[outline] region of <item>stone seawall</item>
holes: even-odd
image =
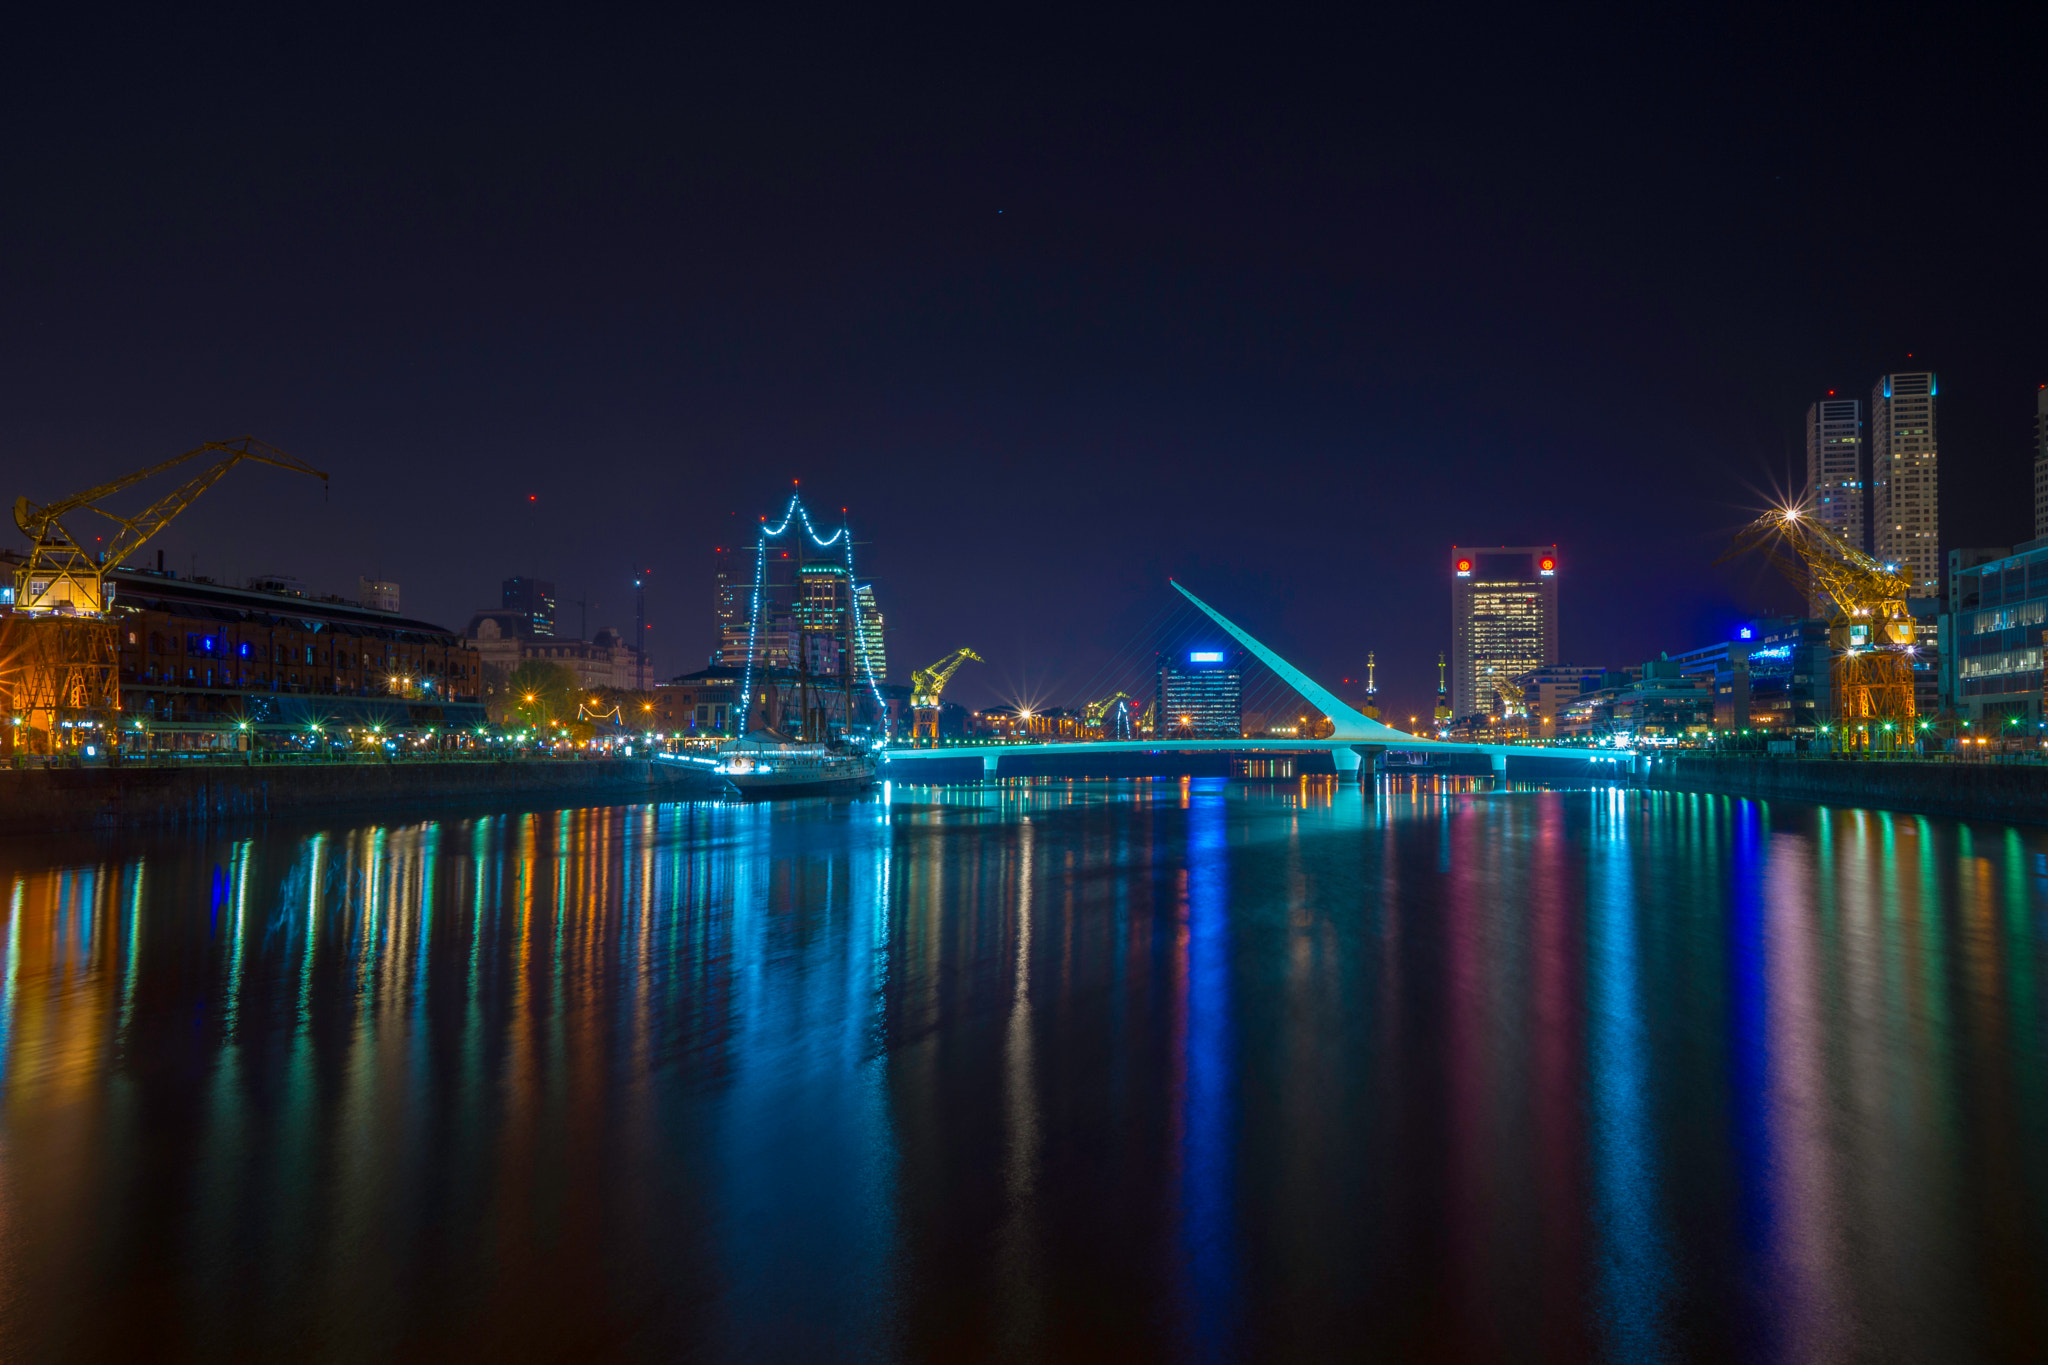
[[[1853,805],[1965,818],[2048,824],[2048,766],[1898,761],[1857,761],[1684,754],[1659,755],[1641,785],[1656,790],[1709,793],[1832,805]]]
[[[446,807],[484,808],[506,805],[561,805],[659,800],[716,799],[725,792],[723,779],[640,759],[251,766],[134,767],[0,772],[0,834],[17,835],[128,827],[162,827],[281,816],[396,814]]]

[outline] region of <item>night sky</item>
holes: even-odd
[[[161,540],[170,564],[223,578],[278,571],[351,596],[360,573],[399,579],[408,612],[459,627],[514,572],[550,577],[600,625],[630,625],[633,561],[653,567],[654,654],[662,676],[702,666],[711,644],[711,549],[781,506],[795,477],[817,509],[847,507],[889,623],[894,677],[963,643],[986,656],[954,684],[959,700],[1069,702],[1165,608],[1173,574],[1328,681],[1359,674],[1373,648],[1392,719],[1427,710],[1448,627],[1450,544],[1558,543],[1565,659],[1619,665],[1713,640],[1742,615],[1793,604],[1755,565],[1713,566],[1735,525],[1803,472],[1803,411],[1830,388],[1863,398],[1882,371],[1931,367],[1940,374],[1944,542],[2008,544],[2031,535],[2031,423],[2048,362],[2042,10],[2014,5],[1981,22],[1934,9],[1831,23],[1707,8],[1592,22],[1539,7],[1414,25],[1161,15],[1135,23],[1025,9],[900,20],[550,24],[499,14],[439,27],[352,11],[319,26],[154,27],[99,14],[75,30],[16,31],[5,59],[6,193],[0,197],[0,493],[46,501],[204,441],[252,432],[333,472],[332,488],[271,470],[238,470]]]

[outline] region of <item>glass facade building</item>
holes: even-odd
[[[856,615],[854,629],[858,665],[857,676],[863,679],[871,678],[878,683],[887,678],[886,653],[884,639],[884,619],[878,608],[872,584],[858,584],[854,596]]]
[[[1512,681],[1537,669],[1558,663],[1558,551],[1555,546],[1452,548],[1453,600],[1451,687],[1451,710],[1456,718],[1481,714],[1504,715],[1520,707],[1520,693]]]
[[[786,548],[750,545],[716,549],[714,564],[715,609],[720,640],[713,659],[715,667],[744,667],[748,661],[749,639],[754,641],[754,665],[771,668],[796,668],[794,649],[798,589],[796,581],[797,563]],[[753,614],[757,572],[759,577],[761,623],[754,629]]]
[[[1781,734],[1812,733],[1832,718],[1829,629],[1826,621],[1815,618],[1777,618],[1752,621],[1738,628],[1735,638],[1669,657],[1682,676],[1706,682],[1713,701],[1712,724],[1717,728],[1765,730]]]
[[[1196,648],[1162,657],[1157,674],[1155,709],[1158,738],[1231,739],[1242,737],[1242,671],[1240,654],[1218,648]]]
[[[2034,537],[2048,539],[2048,385],[2042,385],[2037,391],[2037,410],[2035,418],[2033,462],[2034,490]]]
[[[1956,711],[1972,721],[2019,719],[2030,723],[2042,720],[2043,634],[2048,627],[2048,539],[2016,546],[2012,555],[1959,570],[1951,589],[1951,607],[1942,637],[1943,663]]]
[[[1872,553],[1880,560],[1896,566],[1910,578],[1912,596],[1933,597],[1941,593],[1938,484],[1937,380],[1932,371],[1885,375],[1873,389],[1871,420]]]
[[[1862,466],[1863,442],[1862,404],[1859,400],[1830,398],[1811,404],[1807,417],[1807,500],[1821,523],[1841,534],[1852,547],[1865,548],[1865,485]],[[1818,598],[1813,613],[1820,614]]]

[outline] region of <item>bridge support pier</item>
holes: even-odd
[[[1000,754],[989,753],[982,756],[983,781],[985,785],[994,785],[998,780],[998,771],[1000,759]]]
[[[1507,755],[1503,752],[1491,752],[1489,756],[1493,782],[1495,790],[1506,789],[1506,777]]]
[[[1331,753],[1339,785],[1354,784],[1360,782],[1361,776],[1362,753],[1356,748],[1339,747],[1332,750]]]
[[[1383,746],[1359,745],[1352,750],[1359,756],[1360,764],[1354,775],[1368,799],[1376,799],[1379,775],[1382,769],[1385,750]]]

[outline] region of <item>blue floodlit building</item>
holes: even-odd
[[[1154,712],[1159,738],[1234,739],[1242,736],[1242,679],[1241,654],[1217,647],[1196,647],[1161,656],[1157,676]]]
[[[1718,729],[1761,729],[1785,734],[1812,733],[1832,719],[1830,660],[1827,622],[1810,618],[1765,618],[1742,624],[1731,639],[1667,657],[1683,677],[1712,678],[1713,724]]]
[[[1956,565],[1941,637],[1942,669],[1950,702],[1960,715],[1976,723],[2004,724],[2012,719],[2030,725],[2042,721],[2043,629],[2048,623],[2048,538],[2018,544],[2009,555],[1965,568]]]

